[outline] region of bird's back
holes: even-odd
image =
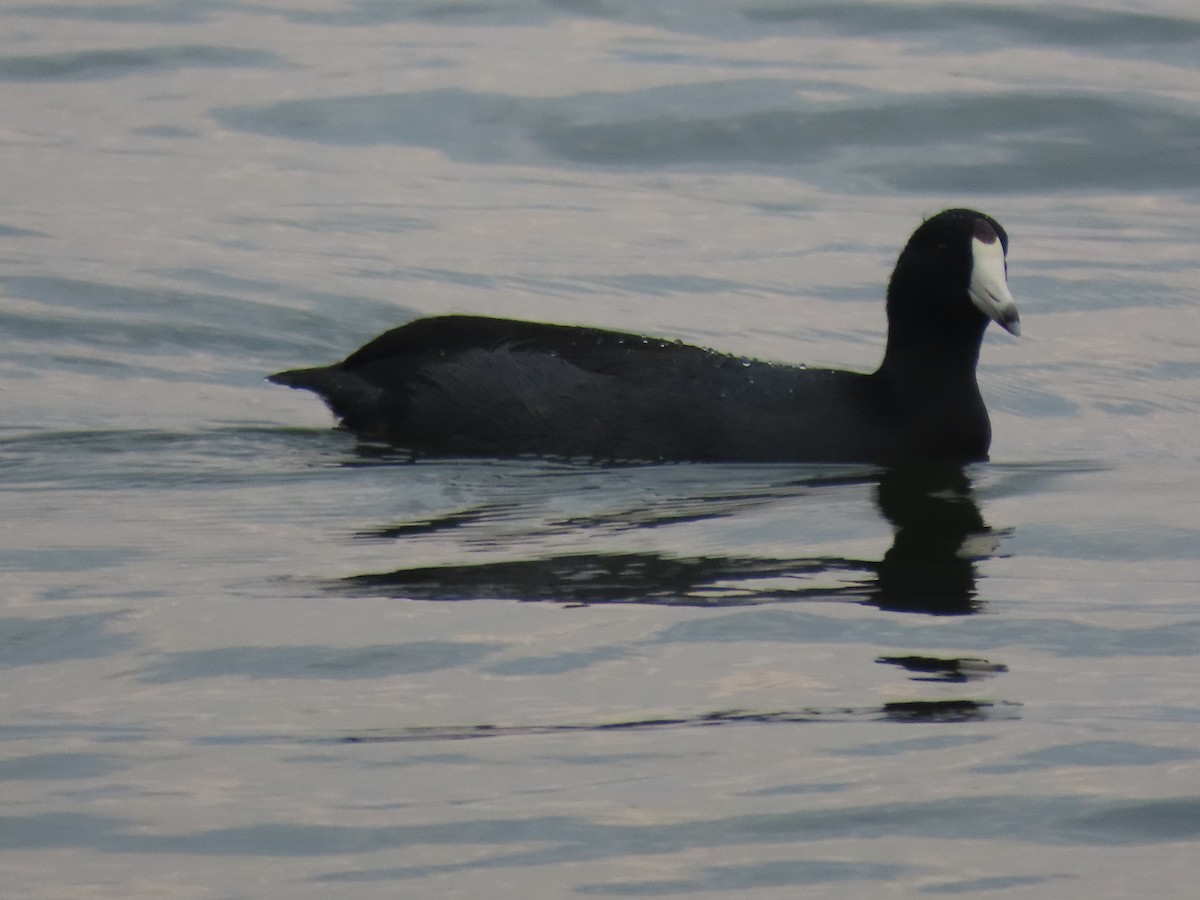
[[[421,320],[383,334],[337,365],[272,375],[274,382],[311,390],[322,396],[347,428],[421,451],[467,455],[541,454],[602,459],[868,459],[882,437],[880,417],[861,413],[876,407],[871,376],[830,370],[812,370],[748,360],[678,343],[616,332],[476,317],[455,316]]]

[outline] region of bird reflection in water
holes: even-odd
[[[647,528],[749,513],[786,495],[795,496],[814,489],[873,484],[875,505],[895,531],[891,545],[880,560],[839,557],[675,556],[657,553],[578,553],[476,564],[415,567],[348,577],[329,585],[335,592],[437,601],[503,598],[568,604],[635,603],[727,607],[809,601],[856,602],[888,611],[941,616],[967,615],[979,611],[976,563],[997,554],[1002,534],[988,527],[976,502],[967,470],[957,465],[920,464],[855,475],[816,475],[800,480],[763,485],[750,492],[671,500],[601,516],[576,518],[552,524],[559,528]],[[892,702],[876,708],[852,710],[719,711],[676,719],[542,726],[554,729],[643,728],[867,718],[907,722],[959,722],[1012,715],[1013,705],[957,698]],[[926,656],[884,656],[875,662],[901,669],[914,681],[963,683],[1002,674],[1007,667],[981,659],[945,659]],[[493,504],[424,521],[389,525],[364,535],[378,539],[405,540],[503,517],[521,517],[520,505]],[[431,738],[425,729],[403,729],[356,739],[406,740]],[[499,736],[507,731],[490,726],[472,726],[458,737]]]
[[[873,474],[812,477],[786,485],[792,494],[815,488],[875,482],[875,504],[894,529],[893,543],[880,560],[817,556],[782,558],[734,555],[679,556],[650,552],[611,552],[579,553],[462,565],[415,567],[348,577],[330,586],[339,592],[431,600],[508,599],[576,604],[636,603],[726,607],[805,600],[845,600],[870,604],[885,610],[942,615],[964,615],[977,611],[976,562],[996,554],[1000,535],[986,524],[974,499],[968,474],[961,466],[926,464],[892,468]],[[630,528],[642,528],[737,514],[740,506],[725,497],[704,497],[700,503],[680,504],[676,497],[667,508],[627,512]],[[394,524],[371,532],[369,536],[405,538],[421,533],[460,527],[477,514],[459,512],[431,522]],[[738,498],[742,510],[778,497],[780,484]],[[575,527],[595,526],[600,521],[575,519],[561,525]],[[479,518],[495,511],[489,508],[478,511]]]

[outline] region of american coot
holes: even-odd
[[[887,290],[888,338],[882,365],[870,374],[759,362],[661,339],[591,328],[459,315],[421,319],[382,334],[338,364],[272,374],[270,382],[319,393],[347,430],[423,454],[465,456],[543,455],[608,460],[891,462],[916,458],[984,459],[992,432],[975,373],[983,332],[991,319],[1016,336],[1020,322],[1006,277],[1007,234],[995,219],[976,211],[953,208],[921,223],[900,255]]]

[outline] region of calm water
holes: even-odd
[[[1,9],[0,494],[1,501],[0,876],[13,897],[419,897],[1191,897],[1200,874],[1200,277],[1200,17],[1193,2],[934,4],[751,2],[150,2],[6,5]],[[535,461],[406,463],[336,432],[316,399],[262,382],[269,371],[336,360],[380,331],[424,313],[481,312],[645,331],[769,359],[870,369],[882,353],[882,288],[898,251],[920,217],[950,205],[979,206],[1011,232],[1010,272],[1026,335],[988,333],[980,373],[995,432],[992,463],[956,470],[674,465],[608,469]]]

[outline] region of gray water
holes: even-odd
[[[1192,897],[1200,874],[1200,298],[1200,16],[1191,0],[1133,3],[429,2],[6,4],[0,10],[0,371],[3,612],[0,616],[0,882],[13,897],[413,897]],[[383,330],[423,314],[474,312],[623,328],[774,360],[870,369],[882,353],[882,289],[898,250],[922,216],[958,204],[981,208],[1005,223],[1024,336],[988,332],[979,374],[995,429],[991,462],[961,470],[889,472],[843,467],[673,465],[608,468],[535,461],[419,461],[354,443],[313,397],[263,383],[275,369],[332,362]]]

